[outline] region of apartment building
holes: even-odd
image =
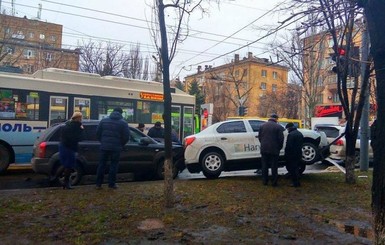
[[[238,116],[240,107],[244,107],[247,116],[254,116],[265,117],[274,112],[279,113],[278,109],[274,104],[267,106],[264,101],[273,94],[284,94],[287,88],[288,82],[288,68],[272,62],[267,59],[254,57],[252,53],[248,52],[246,57],[240,58],[239,54],[235,54],[233,60],[226,64],[214,67],[212,66],[199,66],[196,73],[185,77],[186,92],[192,83],[197,81],[205,96],[205,103],[214,103],[213,122],[225,120],[227,117]]]
[[[37,70],[50,67],[74,70],[79,70],[79,52],[77,49],[71,50],[62,48],[62,32],[63,26],[58,24],[50,23],[35,19],[22,18],[3,14],[0,14],[0,67],[16,67],[20,69],[25,73],[29,74],[33,73]]]

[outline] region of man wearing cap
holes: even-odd
[[[99,124],[97,128],[96,134],[99,141],[101,142],[100,147],[100,159],[97,171],[96,188],[101,189],[105,172],[107,161],[110,160],[108,183],[109,188],[116,189],[116,177],[118,169],[118,163],[120,158],[120,154],[123,147],[129,139],[129,128],[127,122],[123,119],[122,115],[123,111],[121,108],[115,108],[109,117],[102,119]]]
[[[144,132],[145,126],[143,123],[138,123],[137,129],[141,131],[142,132]]]
[[[288,123],[286,126],[287,131],[288,129],[288,134],[285,149],[285,154],[286,166],[289,173],[292,179],[292,185],[290,185],[294,187],[298,187],[300,186],[299,177],[299,168],[302,155],[303,136],[301,132],[299,132],[293,123]]]
[[[260,127],[258,137],[260,142],[262,159],[262,177],[263,185],[268,185],[268,173],[269,167],[271,167],[272,173],[272,186],[277,186],[278,176],[278,162],[280,150],[282,149],[284,140],[284,136],[283,134],[284,128],[277,123],[278,118],[278,114],[272,114],[269,120]]]

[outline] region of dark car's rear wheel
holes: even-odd
[[[78,185],[81,181],[83,175],[83,171],[79,163],[77,163],[76,162],[75,167],[71,173],[70,178],[70,182],[72,186]],[[51,180],[56,179],[57,182],[61,185],[63,185],[64,181],[64,168],[61,164],[57,164],[54,172],[55,174]]]
[[[220,153],[216,152],[207,152],[202,159],[201,164],[202,166],[202,170],[205,177],[211,179],[215,179],[219,177],[224,168],[224,159]]]

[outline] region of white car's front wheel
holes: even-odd
[[[202,167],[202,170],[205,177],[210,179],[214,179],[219,177],[224,167],[224,160],[221,154],[217,152],[207,152],[202,159],[201,163]]]
[[[306,164],[307,165],[315,163],[318,159],[317,149],[315,145],[311,143],[307,142],[305,142],[302,146],[302,162]]]

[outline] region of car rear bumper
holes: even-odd
[[[34,172],[41,174],[45,174],[49,175],[50,174],[50,170],[49,159],[43,158],[35,158],[34,156],[31,160],[32,168]]]

